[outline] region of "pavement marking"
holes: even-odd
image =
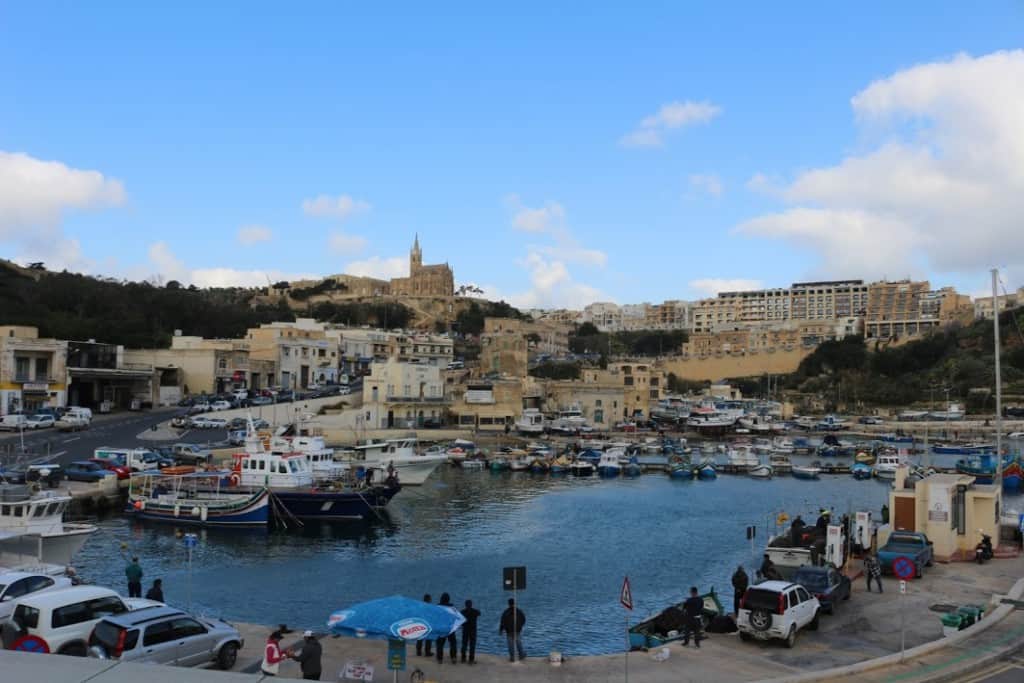
[[[67,450],[62,450],[57,452],[52,453],[47,457],[54,458],[55,458],[67,453]]]
[[[74,437],[72,438],[65,439],[60,442],[61,443],[68,443],[80,440],[81,437]]]

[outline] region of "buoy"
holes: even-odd
[[[142,510],[143,506],[142,500],[138,500],[133,503],[133,508],[137,511]]]
[[[789,516],[785,512],[781,512],[777,517],[776,521],[778,525],[782,525],[789,521]]]
[[[238,486],[240,483],[240,475],[236,472],[232,472],[229,478],[230,485],[234,486]]]
[[[177,518],[180,514],[180,505],[176,503],[174,507],[173,514]]]
[[[200,507],[196,506],[194,506],[191,510],[191,514],[193,517],[201,515],[200,514]]]
[[[208,515],[208,509],[206,506],[202,506],[200,514],[200,517],[203,522],[207,521]]]

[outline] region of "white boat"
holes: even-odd
[[[616,448],[603,452],[598,461],[597,468],[598,474],[603,477],[618,477],[622,470],[622,466],[620,463],[620,458],[625,456],[625,451],[621,449]]]
[[[848,424],[846,420],[833,415],[827,415],[822,420],[817,423],[816,428],[825,431],[836,431],[848,429]]]
[[[763,415],[746,415],[738,419],[738,424],[752,433],[761,434],[766,434],[778,430],[778,425],[771,416]]]
[[[727,451],[728,464],[740,469],[747,470],[754,468],[760,464],[759,458],[746,446],[737,446],[728,450]]]
[[[515,423],[515,428],[517,432],[525,436],[536,436],[544,433],[544,420],[543,415],[538,409],[532,408],[526,408],[523,412],[519,419]]]
[[[811,465],[809,466],[793,466],[791,470],[792,475],[796,478],[805,479],[818,479],[822,468]]]
[[[534,459],[524,452],[507,453],[508,470],[519,472],[524,471],[528,471],[533,460]]]
[[[482,459],[465,459],[460,461],[461,468],[465,470],[480,470],[484,469],[486,462]]]
[[[427,455],[418,453],[416,447],[418,442],[415,436],[360,445],[354,448],[354,459],[349,465],[371,467],[386,471],[390,464],[397,472],[399,480],[403,486],[422,485],[431,474],[443,463],[447,461],[449,455]]]
[[[546,425],[546,429],[553,432],[570,435],[579,432],[591,432],[592,428],[583,415],[582,412],[578,406],[574,406],[567,409],[561,410],[554,419],[550,420]]]
[[[773,474],[773,469],[770,465],[764,464],[758,464],[748,470],[748,474],[752,477],[759,478],[771,478]]]
[[[699,410],[691,413],[686,422],[688,428],[694,429],[699,432],[721,432],[732,428],[736,425],[737,418],[731,415],[714,411]]]
[[[897,468],[906,464],[906,458],[900,454],[888,453],[882,453],[877,456],[876,462],[873,467],[873,472],[875,477],[880,479],[891,480],[895,479],[896,472]]]
[[[595,466],[591,463],[582,459],[576,459],[569,466],[570,473],[577,476],[589,476],[593,474],[595,470]]]
[[[269,444],[270,450],[285,453],[298,453],[304,455],[309,463],[316,479],[338,479],[344,477],[348,472],[350,468],[348,463],[335,461],[335,452],[333,448],[327,447],[323,436],[300,436],[288,437],[276,436],[271,439]]]
[[[447,447],[436,446],[424,452],[423,455],[430,456],[442,454],[447,457],[448,461],[458,465],[463,461],[475,454],[477,450],[476,444],[471,441],[461,439],[457,439]]]
[[[899,421],[918,421],[927,419],[929,414],[928,411],[905,410],[899,413],[898,418]]]
[[[946,411],[938,411],[929,413],[928,418],[932,420],[945,421],[950,421],[963,420],[965,417],[965,412],[959,404],[953,403],[948,403]]]
[[[93,524],[65,523],[63,517],[71,502],[71,496],[48,491],[33,493],[30,487],[23,485],[0,484],[0,566],[12,569],[37,566],[41,564],[65,566],[71,564],[72,559],[92,534],[98,530]]]
[[[772,452],[785,455],[792,455],[795,451],[795,446],[792,440],[787,438],[775,438],[772,443]]]

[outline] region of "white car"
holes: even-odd
[[[1012,432],[1007,435],[1009,439],[1020,440],[1024,439],[1024,432],[1019,431],[1017,432]]]
[[[20,414],[11,414],[0,417],[0,430],[16,431],[27,427],[27,416]]]
[[[55,590],[71,587],[72,583],[69,578],[29,572],[8,571],[0,573],[0,623],[6,621],[11,615],[17,600],[27,595],[44,591]]]
[[[198,417],[192,418],[192,427],[200,429],[225,429],[227,426],[227,421],[222,418],[203,417]]]
[[[32,429],[51,428],[55,425],[55,420],[53,416],[48,414],[37,414],[27,417],[25,424],[25,428]]]
[[[231,403],[223,400],[213,402],[210,406],[212,411],[223,411],[231,409]]]
[[[741,601],[736,623],[741,639],[747,641],[754,639],[762,640],[777,639],[783,640],[787,647],[793,647],[800,629],[817,630],[821,606],[817,598],[809,593],[803,586],[785,581],[765,581],[748,588]]]
[[[88,640],[94,626],[103,618],[146,607],[156,606],[163,603],[137,598],[123,598],[111,589],[95,586],[82,585],[50,591],[37,592],[23,597],[14,604],[10,620],[25,635],[32,635],[44,642],[47,652],[84,657],[88,654]]]

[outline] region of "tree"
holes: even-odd
[[[576,336],[583,337],[594,336],[600,334],[600,330],[593,323],[588,321],[581,324],[576,331]]]
[[[176,280],[170,280],[166,283],[165,288],[173,290],[178,290],[182,288],[182,286],[180,282]]]

